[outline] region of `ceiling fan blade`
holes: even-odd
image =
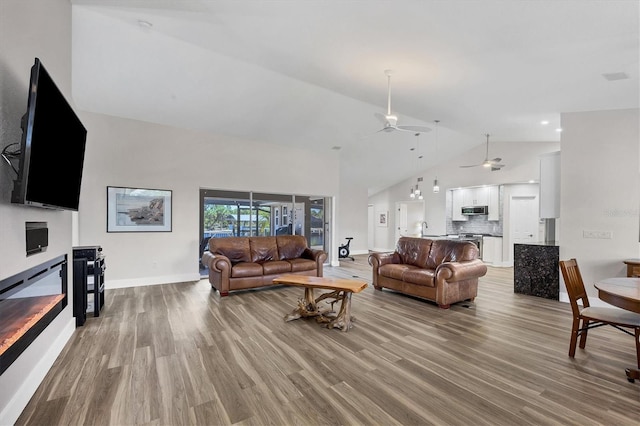
[[[414,133],[425,133],[431,131],[431,128],[425,126],[413,125],[403,125],[399,126],[395,126],[396,130],[406,131]]]
[[[499,163],[502,159],[498,157],[499,158],[495,158],[491,160],[488,161],[493,164],[495,163]]]
[[[459,167],[464,168],[476,167],[481,166],[477,164],[475,165],[463,165]]]
[[[382,123],[386,125],[388,122],[384,114],[378,113],[374,113],[374,116]]]

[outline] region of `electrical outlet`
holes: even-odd
[[[595,231],[591,231],[583,230],[583,238],[588,238],[593,239],[597,238],[596,236],[597,232]]]
[[[598,235],[597,238],[602,239],[611,239],[612,237],[612,232],[610,231],[600,231],[596,234]]]

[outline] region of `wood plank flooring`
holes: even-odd
[[[19,418],[18,425],[140,424],[161,425],[498,425],[637,425],[640,418],[640,383],[628,383],[623,369],[636,364],[634,339],[610,327],[590,331],[586,349],[578,349],[574,360],[568,357],[571,316],[569,304],[513,293],[513,269],[489,267],[489,273],[480,280],[479,294],[474,303],[457,303],[448,310],[439,309],[435,304],[389,291],[375,291],[372,286],[352,297],[352,313],[357,319],[349,333],[323,328],[312,319],[284,320],[304,291],[295,287],[277,287],[233,293],[222,300],[207,281],[107,290],[105,307],[98,319],[89,317],[83,327],[78,328]],[[362,278],[371,284],[371,269],[364,254],[325,269],[325,276]]]

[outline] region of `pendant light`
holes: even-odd
[[[435,156],[436,168],[438,164],[438,128],[439,120],[435,120],[436,135],[435,150]],[[438,182],[438,179],[436,174],[433,185],[433,193],[439,193],[440,189]]]
[[[423,177],[419,177],[415,186],[415,189],[412,185],[410,188],[410,192],[409,197],[412,199],[416,199],[423,200],[423,196],[419,186],[419,183],[423,181]],[[423,157],[419,153],[419,138],[420,132],[415,133],[416,139],[416,147],[409,150],[412,151],[416,151],[418,155],[416,159],[416,173],[419,169],[419,160]]]

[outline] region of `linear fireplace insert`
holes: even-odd
[[[1,375],[53,320],[67,306],[67,255],[65,254],[32,268],[0,281],[0,373]]]

